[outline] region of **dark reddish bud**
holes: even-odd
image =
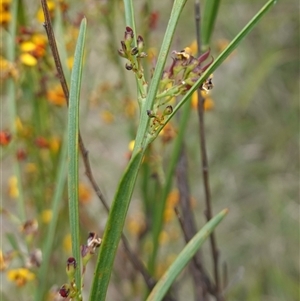
[[[42,148],[47,148],[49,147],[49,143],[48,142],[45,138],[41,136],[41,137],[36,138],[35,143],[37,147]]]
[[[66,284],[64,284],[59,290],[59,295],[60,293],[61,297],[66,298],[69,296],[70,290],[69,286]]]
[[[17,160],[19,161],[23,161],[27,158],[27,154],[25,150],[23,149],[18,149],[17,152]]]
[[[77,264],[76,259],[73,257],[69,257],[67,261],[66,272],[70,281],[73,281],[74,277]]]
[[[132,27],[126,26],[126,28],[124,36],[125,41],[129,40],[133,41],[132,40],[134,37],[134,33],[132,29],[130,28]]]
[[[0,131],[0,144],[1,146],[5,146],[9,144],[11,140],[12,136],[11,135],[8,131]]]
[[[73,257],[69,257],[71,258],[68,258],[67,263],[67,269],[73,268],[75,269],[77,264],[76,261],[77,260]]]

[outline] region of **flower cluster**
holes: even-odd
[[[118,50],[119,55],[124,58],[126,58],[129,62],[128,61],[125,65],[125,69],[134,71],[138,76],[140,79],[143,75],[143,69],[140,63],[140,59],[144,58],[148,55],[144,52],[143,53],[144,46],[144,42],[143,37],[139,35],[137,38],[136,43],[137,46],[133,46],[134,37],[134,33],[132,29],[128,26],[127,25],[124,36],[124,40],[121,41],[121,44],[122,48]]]
[[[75,272],[77,268],[77,260],[73,257],[69,257],[67,261],[66,268],[66,273],[68,277],[69,282],[61,286],[58,292],[61,297],[66,298],[72,299],[77,297],[81,295],[81,291],[76,287],[75,280]],[[83,276],[85,272],[87,263],[95,253],[96,249],[101,246],[101,238],[98,237],[96,233],[90,232],[87,240],[87,244],[81,246],[82,267],[82,271],[81,276]]]

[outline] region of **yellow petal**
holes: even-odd
[[[30,41],[26,41],[26,42],[21,43],[20,47],[21,51],[26,52],[32,51],[35,50],[36,46],[35,43],[34,43]]]
[[[22,55],[21,53],[20,59],[22,63],[28,66],[35,66],[37,63],[37,59],[30,54],[28,53],[23,53]]]

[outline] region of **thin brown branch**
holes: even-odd
[[[63,90],[67,105],[69,104],[69,91],[66,79],[63,70],[60,58],[52,25],[49,11],[46,0],[41,0],[41,2],[45,19],[44,25],[53,57],[60,82]],[[79,137],[78,135],[79,144],[79,148],[82,156],[85,169],[85,173],[91,184],[96,194],[102,203],[108,214],[110,209],[106,200],[101,190],[97,184],[93,175],[88,155],[88,151],[85,146],[81,134],[79,130]],[[122,241],[126,252],[128,257],[131,261],[136,270],[137,270],[141,273],[148,288],[152,289],[156,282],[150,275],[146,269],[143,263],[140,261],[138,256],[131,250],[128,242],[124,234],[122,234]]]
[[[197,232],[196,224],[194,218],[193,213],[191,209],[190,196],[188,181],[188,172],[187,159],[184,144],[182,149],[177,166],[176,172],[177,180],[177,184],[179,191],[180,196],[180,200],[179,204],[181,209],[182,214],[180,214],[178,208],[174,208],[176,213],[182,229],[186,243],[190,241]],[[204,268],[203,264],[202,255],[199,250],[195,255],[192,260],[192,264],[191,269],[195,285],[195,300],[207,300],[207,291],[212,295],[216,295],[216,290]]]
[[[204,117],[204,99],[201,95],[200,90],[198,90],[198,107],[199,129],[200,140],[201,156],[202,166],[203,182],[205,194],[205,200],[206,210],[205,215],[208,222],[211,219],[213,214],[212,210],[211,201],[211,197],[209,179],[209,171],[207,155],[206,144],[205,132]],[[223,300],[223,297],[221,295],[221,290],[219,278],[219,252],[217,248],[217,245],[214,232],[212,232],[210,236],[211,252],[212,252],[214,271],[214,275],[216,290],[216,297],[217,301]],[[201,53],[201,32],[200,23],[201,19],[200,4],[199,0],[195,0],[195,15],[196,31],[198,51],[198,55],[202,54]]]

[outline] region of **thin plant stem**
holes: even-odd
[[[212,210],[211,201],[211,196],[209,178],[209,169],[207,156],[206,141],[205,133],[204,112],[204,99],[201,95],[200,89],[198,92],[198,104],[197,108],[199,121],[199,129],[201,156],[202,166],[203,182],[205,194],[205,202],[206,210],[205,215],[208,222],[211,219],[213,214]],[[219,270],[219,266],[218,262],[219,258],[219,254],[215,237],[213,230],[210,236],[210,242],[213,260],[213,266],[217,301],[222,300],[220,293]],[[195,15],[196,31],[198,51],[198,55],[200,55],[201,49],[200,22],[201,14],[200,8],[200,4],[199,0],[195,0]]]
[[[61,84],[66,101],[67,105],[69,104],[69,90],[68,86],[63,70],[60,58],[53,29],[49,11],[46,0],[41,0],[41,2],[45,18],[44,25],[54,60],[59,79]],[[97,184],[92,171],[89,160],[88,151],[85,146],[81,135],[80,130],[78,136],[79,144],[79,148],[82,156],[85,169],[85,173],[91,184],[94,190],[107,212],[108,214],[110,209],[108,204],[101,190]],[[126,238],[124,234],[122,234],[122,239],[124,246],[126,252],[128,257],[131,261],[133,265],[142,275],[148,288],[152,289],[156,282],[149,274],[143,263],[139,259],[137,255],[132,251]]]

